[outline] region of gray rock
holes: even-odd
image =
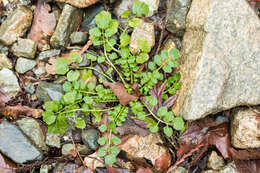
[[[4,68],[12,69],[12,63],[10,59],[4,54],[0,54],[0,71],[3,67]]]
[[[177,168],[170,172],[173,173],[188,173],[188,172],[185,168],[181,167],[177,167]]]
[[[93,4],[94,4],[100,0],[56,0],[54,1],[67,3],[79,8],[85,8]]]
[[[256,105],[260,104],[260,63],[259,59],[260,55],[260,22],[258,18],[246,1],[240,0],[227,1],[223,0],[209,0],[203,1],[197,0],[193,0],[187,19],[187,29],[183,40],[182,55],[180,65],[182,87],[178,93],[178,99],[173,110],[175,114],[180,115],[187,120],[193,120],[205,117],[210,114],[215,113],[242,105]]]
[[[25,34],[27,30],[30,26],[32,21],[32,11],[23,6],[19,6],[17,9],[12,12],[2,24],[0,27],[0,42],[1,42],[6,45],[10,45],[14,43],[17,39]]]
[[[236,167],[234,163],[235,162],[232,162],[230,163],[223,168],[223,169],[218,172],[220,173],[238,173],[237,169],[236,171]]]
[[[37,147],[43,150],[46,150],[47,148],[47,147],[45,143],[45,137],[39,124],[35,119],[28,117],[22,119],[17,121],[18,125],[23,132],[25,134],[32,140]]]
[[[61,146],[60,138],[57,134],[49,133],[49,131],[46,135],[46,143],[48,146],[60,148]]]
[[[75,45],[76,44],[82,45],[86,43],[87,39],[87,34],[83,32],[73,32],[70,37],[71,41],[71,44]]]
[[[145,38],[148,42],[151,48],[155,45],[155,36],[154,23],[146,22],[142,20],[140,20],[140,24],[134,29],[132,34],[131,37],[130,46],[130,50],[132,53],[136,53],[139,52],[138,44],[137,44],[139,39],[141,38]]]
[[[48,172],[52,169],[52,165],[41,165],[40,169],[40,173],[50,173]]]
[[[36,90],[36,94],[39,100],[44,102],[53,100],[57,100],[58,101],[61,97],[63,94],[63,89],[61,85],[59,84],[54,84],[46,82],[40,82]]]
[[[36,61],[34,60],[32,60],[24,58],[18,58],[15,66],[15,70],[19,73],[23,74],[28,71],[33,69],[36,65]]]
[[[191,0],[169,0],[167,1],[168,19],[166,25],[166,29],[172,33],[177,35],[179,36],[183,36],[186,26],[186,17],[189,10],[191,4]]]
[[[40,76],[46,74],[46,70],[44,66],[39,66],[41,67],[37,67],[33,69],[34,74],[39,77]]]
[[[114,11],[114,13],[117,17],[121,17],[120,16],[123,12],[127,10],[131,10],[133,4],[133,0],[121,0],[123,1],[118,1],[118,2],[115,6],[113,13]]]
[[[28,39],[23,39],[19,38],[17,43],[15,43],[12,47],[13,54],[17,56],[18,57],[23,57],[27,58],[34,59],[36,52],[37,48],[37,44],[32,40]]]
[[[0,151],[5,155],[15,162],[20,164],[32,161],[38,160],[42,160],[43,156],[39,149],[33,145],[27,137],[20,131],[18,127],[6,121],[3,121],[0,125],[0,138],[3,140],[0,140]]]
[[[145,3],[149,6],[149,10],[148,17],[149,17],[156,13],[159,7],[160,0],[138,0]]]
[[[47,60],[51,57],[54,57],[60,55],[61,51],[60,49],[50,49],[52,50],[47,50],[40,53],[38,57],[39,60],[44,61],[49,61]]]
[[[86,12],[85,18],[84,18],[81,26],[81,30],[85,32],[89,32],[89,29],[94,28],[96,26],[95,21],[95,16],[100,13],[104,9],[101,3],[97,3],[97,4],[91,6],[85,9],[85,14]]]
[[[52,171],[51,173],[75,173],[79,166],[78,164],[70,163],[57,163],[55,167]]]
[[[18,80],[14,73],[10,70],[6,68],[3,68],[0,72],[0,85],[3,87],[1,88],[6,95],[13,95],[13,96],[15,95],[21,90],[19,85]]]
[[[93,150],[95,150],[99,147],[99,143],[98,145],[97,141],[99,139],[100,135],[101,135],[99,131],[95,129],[89,129],[87,130],[83,130],[81,135],[83,143]]]
[[[57,25],[55,31],[50,40],[51,45],[56,48],[60,46],[68,46],[70,39],[71,38],[69,38],[72,32],[76,30],[77,26],[79,25],[82,18],[83,12],[82,10],[74,7],[70,5],[66,4],[64,7],[60,17]]]
[[[79,154],[86,155],[93,153],[93,150],[88,147],[89,146],[79,144],[75,144],[77,145],[77,152],[78,150]],[[75,150],[75,145],[73,144],[64,144],[62,147],[62,154],[63,156],[67,156],[71,155],[70,152],[71,150]]]
[[[254,112],[259,112],[256,110],[252,110],[248,108],[237,108],[233,110],[232,111],[231,130],[231,142],[234,147],[239,148],[259,148],[260,146],[260,142],[259,138],[260,134],[259,127],[259,116]]]
[[[220,156],[214,151],[213,150],[209,157],[207,166],[209,166],[207,167],[214,170],[218,170],[221,169],[224,165],[224,159]]]
[[[0,43],[0,53],[2,54],[6,54],[4,55],[8,56],[8,52],[9,52],[8,46],[6,46]]]
[[[30,94],[34,94],[35,90],[34,85],[31,83],[27,83],[24,87],[25,92]]]
[[[80,67],[82,67],[89,66],[91,62],[87,57],[86,59],[86,54],[82,54],[81,57],[82,55],[82,61],[77,65]]]

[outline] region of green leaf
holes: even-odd
[[[167,113],[167,108],[163,106],[164,107],[160,107],[158,110],[157,114],[161,117],[161,116],[165,116]]]
[[[173,132],[172,128],[168,127],[170,126],[165,126],[163,129],[165,135],[169,137],[172,136]]]
[[[146,38],[141,37],[141,39],[140,37],[137,41],[138,48],[142,51],[146,53],[149,53],[151,49],[151,48]]]
[[[64,102],[67,104],[71,104],[75,102],[75,94],[73,92],[69,92],[65,94],[63,98],[64,98]]]
[[[133,4],[132,11],[134,12],[132,13],[138,16],[139,17],[141,17],[143,14],[145,17],[148,16],[149,10],[149,8],[147,4],[143,2],[141,2],[138,0]]]
[[[166,59],[168,56],[168,52],[166,50],[162,50],[161,53],[161,55],[162,59]]]
[[[43,106],[46,111],[53,112],[57,112],[59,108],[57,102],[55,101],[48,101],[46,102],[45,102]]]
[[[98,151],[97,155],[99,156],[97,157],[104,157],[106,155],[107,151],[107,149],[105,148],[100,148]]]
[[[134,28],[138,26],[139,26],[140,22],[140,19],[138,18],[134,18],[130,20],[129,21],[129,26],[133,27]]]
[[[126,33],[124,31],[120,36],[120,47],[124,47],[128,45],[129,45],[131,37]]]
[[[85,120],[81,118],[76,118],[75,121],[75,126],[80,129],[84,129],[86,126]]]
[[[155,70],[156,65],[155,64],[154,62],[150,62],[148,63],[148,67],[151,71]]]
[[[56,61],[55,65],[54,66],[56,73],[62,75],[66,74],[69,70],[69,60],[65,58],[58,58]]]
[[[180,53],[178,49],[174,48],[173,48],[169,51],[169,55],[174,59],[176,59],[180,57]]]
[[[173,128],[176,130],[182,130],[184,127],[184,122],[182,118],[180,117],[176,117],[175,119],[174,117],[173,124]]]
[[[87,53],[86,56],[86,58],[92,61],[96,61],[97,57],[89,53]]]
[[[97,60],[98,63],[102,63],[105,62],[105,57],[103,56],[99,56]]]
[[[106,144],[107,140],[105,137],[100,137],[97,142],[99,143],[97,144],[100,144],[102,146]]]
[[[80,78],[80,72],[78,70],[72,71],[74,70],[70,70],[67,74],[67,77],[68,81],[74,81],[78,80],[79,76]]]
[[[174,117],[173,112],[167,112],[164,116],[165,123],[166,121],[167,123],[174,120]]]
[[[101,32],[99,28],[96,27],[89,30],[90,37],[94,38],[92,37],[96,38],[94,37],[99,38],[101,36]]]
[[[117,20],[113,19],[112,18],[110,25],[109,23],[109,27],[105,30],[105,37],[110,37],[117,33],[118,31],[119,22]]]
[[[108,155],[105,157],[105,164],[110,165],[114,164],[116,161],[116,156],[112,154]]]
[[[121,143],[121,139],[115,136],[111,138],[112,143],[116,145],[122,144]]]
[[[118,58],[117,54],[113,52],[113,54],[112,52],[109,56],[109,58],[113,60]]]
[[[56,120],[56,125],[60,134],[64,134],[66,131],[68,125],[67,124],[67,120],[65,115],[61,114],[59,115],[58,116]]]
[[[158,55],[155,55],[154,58],[154,62],[159,66],[160,66],[162,61],[162,57]]]
[[[70,82],[66,81],[63,85],[63,89],[65,92],[69,92],[72,91],[72,84]]]
[[[167,65],[162,68],[165,73],[171,73],[172,72],[172,68],[168,65]]]
[[[69,58],[70,61],[76,63],[80,63],[82,60],[82,58],[80,54],[76,52],[72,52],[74,53],[70,53]]]
[[[110,13],[106,11],[104,11],[100,12],[97,16],[96,14],[95,21],[96,23],[99,28],[104,29],[108,28],[111,20],[112,18],[111,19],[111,15]]]
[[[53,112],[47,111],[45,112],[43,112],[43,120],[46,124],[50,125],[54,123],[56,119],[56,117]]]
[[[118,155],[120,151],[118,148],[114,147],[110,147],[109,149],[111,153],[111,154],[116,155]]]
[[[149,59],[149,55],[146,53],[141,53],[137,56],[136,61],[138,64],[143,64],[145,62]]]
[[[158,132],[159,129],[157,124],[152,124],[149,128],[152,133],[154,133]]]
[[[151,107],[155,107],[153,106],[157,105],[158,101],[157,101],[156,97],[151,97],[151,99],[149,99],[149,105],[150,103]]]
[[[103,125],[99,126],[99,129],[102,133],[106,131],[107,130],[107,126],[105,124],[101,124]]]
[[[87,86],[90,91],[93,91],[95,87],[95,85],[91,82],[89,82]]]
[[[120,15],[122,19],[127,19],[129,16],[131,12],[130,10],[126,10]]]

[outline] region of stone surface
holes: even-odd
[[[30,94],[34,94],[35,90],[34,85],[31,83],[27,83],[24,87],[25,92]]]
[[[4,54],[0,54],[0,71],[3,67],[4,68],[12,69],[12,63],[10,59]]]
[[[53,100],[57,100],[58,101],[61,97],[63,94],[63,89],[61,85],[59,84],[54,84],[46,82],[40,82],[36,90],[36,94],[39,100],[44,102]]]
[[[15,95],[21,90],[19,85],[18,80],[14,73],[10,70],[6,68],[2,68],[4,69],[0,70],[0,85],[3,87],[1,88],[6,95],[14,96]]]
[[[182,87],[178,93],[178,99],[173,109],[176,115],[180,115],[187,120],[193,120],[205,117],[205,116],[242,105],[255,105],[260,104],[260,57],[260,21],[246,1],[242,0],[234,0],[230,1],[220,0],[207,0],[203,1],[197,0],[193,0],[190,10],[187,17],[187,25],[186,32],[183,39],[180,67]]]
[[[93,150],[95,150],[99,147],[99,143],[98,145],[97,141],[99,139],[100,135],[101,135],[99,131],[95,129],[90,129],[86,130],[83,130],[81,134],[82,140],[84,144]]]
[[[23,6],[19,6],[16,10],[13,11],[1,25],[0,28],[0,42],[1,42],[6,45],[10,45],[14,43],[17,39],[25,34],[27,30],[30,26],[32,21],[32,11]]]
[[[48,61],[49,58],[52,57],[60,55],[61,51],[60,49],[53,49],[49,50],[43,51],[39,54],[38,59],[42,61]]]
[[[130,47],[130,51],[133,53],[139,52],[138,45],[137,43],[140,38],[145,38],[148,42],[148,43],[152,49],[153,45],[154,47],[155,41],[155,36],[154,23],[146,22],[142,20],[140,20],[140,24],[134,30],[131,36]]]
[[[8,56],[8,46],[6,46],[0,43],[0,53],[2,54],[6,54],[4,55]]]
[[[234,163],[235,162],[232,162],[230,163],[223,168],[223,169],[218,172],[220,173],[238,173],[237,169],[236,171],[236,167]]]
[[[123,143],[118,146],[119,149],[123,150],[134,157],[146,158],[147,159],[151,161],[153,165],[155,164],[155,160],[159,158],[167,152],[167,148],[166,150],[163,146],[157,145],[161,143],[163,143],[158,134],[151,134],[149,135],[144,137],[136,135],[129,137],[126,142]]]
[[[188,172],[185,168],[181,167],[177,167],[177,168],[170,172],[171,173],[188,173]]]
[[[17,56],[18,57],[24,57],[32,59],[34,59],[37,49],[37,45],[33,40],[27,39],[23,39],[19,38],[17,42],[18,43],[16,43],[12,46],[12,50],[13,54]]]
[[[149,17],[156,13],[159,7],[160,0],[138,0],[145,3],[149,6],[149,12],[148,17]]]
[[[70,5],[66,4],[63,9],[57,25],[55,31],[52,36],[50,40],[52,47],[56,48],[60,46],[68,46],[70,40],[70,36],[73,31],[75,31],[78,26],[82,20],[83,10],[77,8]]]
[[[259,128],[260,122],[260,116],[256,115],[257,110],[252,110],[248,108],[237,108],[232,111],[231,130],[231,142],[234,147],[239,148],[256,148],[260,147],[260,142],[259,138],[260,134]]]
[[[0,149],[1,153],[2,153],[8,157],[16,163],[22,164],[23,163],[30,162],[28,161],[42,160],[43,156],[39,149],[35,147],[25,135],[20,131],[18,127],[6,121],[3,121],[0,125],[0,140]]]
[[[49,131],[46,135],[46,143],[48,146],[60,148],[61,146],[60,138],[57,134],[49,133]]]
[[[37,67],[33,69],[33,71],[36,76],[40,76],[46,74],[46,70],[44,66],[39,66],[41,67]]]
[[[45,143],[45,137],[39,124],[35,119],[28,117],[22,119],[17,121],[17,123],[19,127],[23,132],[25,134],[32,140],[37,147],[43,150],[46,150],[47,148],[46,144]]]
[[[60,2],[64,2],[72,5],[79,8],[84,8],[96,3],[97,2],[100,0],[56,0],[54,1]]]
[[[15,70],[19,73],[23,74],[28,71],[33,69],[36,65],[36,61],[24,58],[18,58],[15,66]]]
[[[87,39],[87,34],[83,32],[73,32],[70,37],[71,41],[71,44],[75,45],[76,44],[82,45],[86,43]]]
[[[72,151],[75,150],[75,145],[73,144],[64,144],[62,147],[62,154],[63,156],[67,156],[71,155],[70,153],[71,149]],[[77,144],[77,149],[80,154],[87,155],[92,153],[93,152],[92,149],[89,148],[85,145]]]
[[[224,164],[224,159],[220,156],[214,151],[213,150],[209,157],[208,162],[207,164],[208,168],[215,170],[218,170],[220,169],[224,166],[225,162]]]
[[[168,15],[168,19],[166,25],[166,29],[172,33],[177,35],[179,36],[183,36],[186,26],[186,17],[189,10],[191,4],[191,0],[168,0],[167,3]]]

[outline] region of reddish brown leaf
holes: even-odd
[[[47,63],[45,68],[47,73],[50,74],[55,75],[56,73],[54,65],[56,62],[56,58],[55,57],[51,57],[48,61],[48,63]]]
[[[40,48],[47,43],[47,36],[52,35],[52,34],[54,31],[56,24],[56,19],[54,13],[50,13],[51,9],[49,5],[44,1],[46,0],[38,0],[36,9],[35,9],[34,13],[34,17],[32,26],[28,37],[33,40],[37,43],[39,48]]]
[[[260,160],[235,160],[235,162],[236,168],[239,173],[259,173],[260,171]]]
[[[134,101],[135,101],[139,98],[137,96],[128,94],[127,91],[124,86],[121,82],[112,83],[105,81],[103,83],[105,86],[109,86],[113,92],[117,97],[122,105],[126,106],[129,102]]]
[[[233,160],[247,160],[252,159],[250,160],[260,159],[260,149],[256,149],[240,150],[235,150],[234,148],[230,148],[229,151],[231,154]]]
[[[112,167],[108,165],[106,166],[108,173],[122,173],[122,171],[119,171]]]
[[[136,173],[154,173],[148,168],[139,168]]]
[[[167,170],[167,169],[170,165],[171,160],[170,157],[169,152],[167,151],[157,159],[155,161],[155,165],[160,171],[164,171]]]
[[[40,118],[42,116],[43,110],[41,109],[35,109],[27,107],[27,106],[18,105],[16,106],[7,106],[1,107],[0,112],[0,114],[4,115],[7,119],[16,119],[20,117],[27,116],[31,116],[35,118]]]
[[[0,172],[3,173],[15,173],[16,171],[15,172],[16,165],[10,161],[6,159],[0,154]]]

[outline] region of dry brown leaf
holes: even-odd
[[[154,173],[148,168],[139,168],[136,173]]]
[[[164,171],[165,172],[170,165],[171,161],[170,156],[168,151],[165,152],[165,153],[160,156],[160,157],[155,160],[155,164],[156,168],[160,170],[160,171]]]
[[[260,171],[260,160],[235,160],[235,162],[236,168],[239,173],[259,173]]]
[[[40,118],[42,116],[43,110],[41,109],[35,109],[27,107],[27,106],[18,105],[16,106],[7,106],[1,107],[0,112],[0,114],[4,115],[7,119],[16,119],[20,117],[27,116],[32,116],[34,118]]]
[[[124,86],[121,82],[110,83],[110,82],[105,81],[102,83],[106,86],[109,86],[113,92],[117,97],[119,99],[120,103],[121,104],[125,106],[130,102],[132,101],[136,101],[138,98],[137,96],[128,94],[127,91]]]
[[[10,161],[6,159],[0,154],[0,172],[3,173],[15,173],[16,171],[15,172],[16,165]]]
[[[51,57],[48,61],[48,63],[47,63],[45,68],[47,73],[50,74],[55,75],[56,73],[54,65],[56,62],[56,58],[55,57]]]
[[[53,12],[51,14],[51,7],[44,1],[46,0],[38,0],[36,9],[35,9],[34,13],[34,17],[32,26],[28,38],[36,42],[38,44],[38,48],[41,49],[46,43],[47,45],[47,36],[52,35],[54,31],[56,24],[56,20],[55,16]]]
[[[122,173],[122,171],[119,171],[112,167],[108,165],[106,165],[106,166],[108,173]]]

